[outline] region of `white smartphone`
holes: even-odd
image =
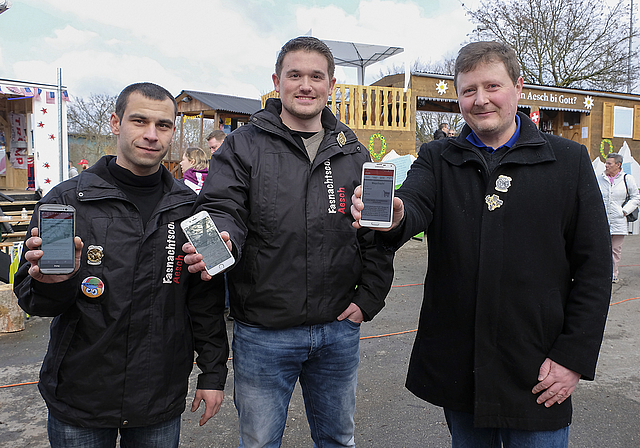
[[[362,169],[362,200],[364,205],[359,222],[361,226],[376,228],[389,228],[392,224],[393,203],[395,184],[396,167],[393,163],[371,162],[365,162]]]
[[[38,223],[39,235],[42,240],[40,248],[44,253],[38,264],[40,272],[47,275],[56,274],[69,274],[73,272],[75,268],[75,246],[74,242],[75,230],[75,208],[69,205],[53,204],[43,204],[39,206],[38,217]]]
[[[182,221],[181,226],[185,234],[198,253],[202,255],[208,273],[212,276],[223,271],[234,264],[235,260],[228,248],[226,244],[222,239],[218,230],[208,212],[202,211]]]

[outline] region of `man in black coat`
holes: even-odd
[[[417,396],[443,408],[455,447],[567,447],[572,410],[570,397],[580,378],[593,380],[607,314],[611,288],[611,262],[607,220],[586,147],[566,139],[541,133],[527,116],[516,111],[524,81],[514,51],[498,42],[476,42],[461,49],[456,62],[454,82],[460,108],[466,124],[458,137],[424,144],[394,202],[393,226],[388,233],[377,232],[378,243],[393,251],[414,235],[426,229],[429,248],[429,262],[418,332],[410,362],[406,386]],[[354,192],[352,211],[356,229],[363,207],[360,186]]]
[[[438,140],[443,139],[449,136],[449,127],[447,123],[441,123],[438,128],[434,133],[434,140]]]
[[[174,97],[165,89],[152,83],[131,84],[121,92],[110,120],[111,129],[116,138],[116,156],[105,156],[78,176],[54,187],[38,204],[62,204],[76,208],[75,268],[72,274],[43,275],[39,263],[43,255],[36,211],[31,222],[20,267],[15,277],[15,291],[21,307],[30,314],[53,317],[48,351],[43,362],[38,385],[49,410],[48,427],[49,440],[53,448],[114,446],[119,434],[122,446],[147,446],[177,448],[194,351],[198,351],[197,363],[201,370],[191,410],[195,411],[204,400],[206,407],[199,424],[204,423],[220,409],[227,372],[228,347],[223,312],[223,294],[213,295],[215,285],[187,272],[182,247],[186,240],[179,223],[191,214],[197,194],[174,178],[161,162],[169,149],[174,132],[177,107]]]

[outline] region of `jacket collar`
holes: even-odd
[[[521,123],[520,137],[512,147],[508,149],[500,162],[501,165],[506,163],[525,164],[533,164],[557,160],[556,159],[553,148],[548,141],[528,116],[518,111]],[[465,163],[473,161],[484,164],[484,159],[480,149],[476,148],[467,140],[467,136],[471,133],[471,129],[466,123],[459,136],[453,140],[449,140],[450,144],[445,146],[442,152],[442,157],[450,163],[454,165],[461,165]],[[448,140],[440,140],[445,144]]]
[[[297,146],[286,127],[282,122],[280,115],[282,108],[281,100],[277,98],[269,98],[265,104],[265,108],[252,115],[250,121],[259,127],[265,130],[279,135]],[[353,131],[347,126],[336,118],[327,106],[322,111],[321,119],[322,125],[325,130],[325,135],[321,149],[331,145],[328,142],[337,142],[337,137],[341,132],[345,135],[346,141],[345,145],[356,142],[358,138]]]

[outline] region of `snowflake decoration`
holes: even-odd
[[[49,178],[45,178],[44,182],[47,184],[50,184],[51,183],[51,179]]]
[[[590,110],[593,107],[594,103],[594,99],[590,96],[586,96],[584,103],[585,108]]]
[[[49,162],[45,162],[43,165],[43,167],[48,169],[49,167],[50,169],[50,166]]]
[[[44,126],[45,126],[43,122],[39,122],[37,126],[40,128],[44,128]]]
[[[443,80],[439,80],[439,81],[436,85],[437,92],[441,95],[443,95],[448,90],[448,86],[446,82]]]
[[[55,136],[54,134],[50,134],[49,137],[50,140],[55,140]]]
[[[41,111],[43,114],[47,114],[47,110],[46,108],[42,108]]]

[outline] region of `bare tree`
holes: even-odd
[[[183,152],[189,147],[200,147],[208,154],[208,143],[206,140],[207,135],[212,131],[216,129],[214,119],[205,118],[203,123],[202,140],[202,146],[200,141],[201,131],[201,125],[199,117],[191,119],[185,119],[181,127],[179,115],[176,121],[176,129],[173,140],[171,151],[168,157],[172,160],[181,160]],[[179,146],[182,141],[182,148]]]
[[[448,123],[450,130],[453,130],[456,135],[459,133],[465,123],[461,114],[451,113],[436,112],[418,111],[416,118],[416,137],[419,142],[424,143],[433,140],[434,133],[439,127],[440,123]]]
[[[465,123],[460,114],[452,113],[422,111],[418,111],[416,118],[416,143],[424,143],[433,140],[433,135],[435,131],[439,127],[440,123],[449,123],[449,128],[457,134]],[[433,62],[425,63],[418,59],[413,62],[410,69],[412,73],[418,72],[451,75],[454,73],[455,63],[455,57],[448,57],[438,62]],[[381,78],[388,75],[404,73],[404,66],[394,65],[380,71],[379,76]]]
[[[104,94],[90,94],[89,98],[76,98],[69,106],[67,110],[67,126],[69,134],[69,159],[76,163],[81,159],[86,159],[92,164],[105,154],[115,154],[115,140],[110,129],[110,114],[115,111],[115,104],[117,97]]]
[[[632,61],[630,69],[631,79],[635,79],[638,72],[638,52],[629,53],[629,39],[637,36],[637,32],[630,33],[629,22],[629,9],[622,0],[611,8],[602,0],[484,0],[476,10],[466,10],[473,21],[478,24],[478,39],[502,41],[511,46],[518,56],[525,82],[542,85],[609,90],[619,90],[626,86],[629,80],[628,62]]]
[[[426,63],[421,61],[419,58],[412,63],[410,67],[411,73],[415,72],[432,73],[453,75],[455,66],[455,57],[446,57],[442,60],[437,62],[432,62]],[[390,67],[386,67],[385,69],[381,69],[379,73],[379,78],[389,75],[396,74],[400,74],[404,73],[404,65],[395,65],[395,64]]]

